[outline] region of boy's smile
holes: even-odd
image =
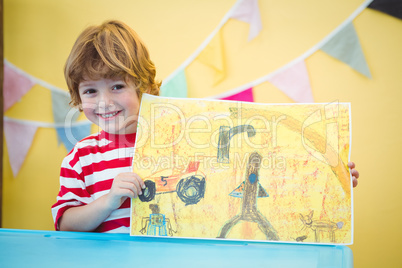
[[[103,114],[98,114],[98,116],[102,117],[104,119],[111,119],[111,118],[116,116],[116,115],[120,113],[120,111],[118,111],[116,112],[109,113]]]
[[[128,83],[123,79],[114,80],[110,79],[101,79],[99,80],[84,80],[79,85],[79,93],[84,113],[89,120],[100,127],[105,131],[112,134],[130,134],[136,132],[139,107],[140,102],[135,87],[130,83]]]

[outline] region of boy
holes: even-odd
[[[90,121],[99,126],[103,130],[80,141],[66,157],[62,163],[60,179],[61,185],[56,204],[51,207],[56,230],[110,232],[129,233],[130,217],[130,199],[142,194],[145,185],[139,176],[131,171],[133,151],[137,128],[137,120],[142,93],[158,95],[160,84],[155,81],[155,67],[149,57],[147,49],[136,33],[126,25],[117,21],[108,21],[99,26],[87,28],[78,38],[68,58],[65,68],[65,76],[72,100],[71,105],[79,107]],[[354,177],[354,187],[357,183],[358,173],[354,168],[354,164],[350,163],[351,172]]]
[[[55,223],[56,230],[111,232],[129,232],[130,216],[130,198],[135,198],[141,194],[145,185],[139,176],[131,172],[133,149],[136,135],[137,119],[142,93],[158,95],[160,84],[155,81],[155,67],[144,44],[133,30],[123,23],[116,21],[108,21],[97,27],[89,27],[81,33],[73,47],[65,66],[65,76],[72,100],[71,105],[79,107],[90,121],[99,126],[103,130],[80,141],[63,161],[61,170],[60,181],[61,186],[57,199],[57,203],[52,206],[52,212]]]

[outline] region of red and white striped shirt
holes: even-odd
[[[125,172],[132,172],[132,162],[134,150],[134,146],[136,134],[116,135],[102,131],[85,138],[76,144],[74,148],[65,158],[62,163],[60,175],[60,190],[57,197],[57,201],[52,207],[52,213],[56,230],[58,230],[58,221],[65,211],[69,208],[85,205],[90,203],[109,192],[115,177],[119,174]],[[130,219],[130,200],[128,197],[124,203],[107,218],[95,231],[102,232],[129,233]]]

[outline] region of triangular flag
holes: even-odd
[[[217,84],[223,80],[226,76],[226,69],[224,55],[222,37],[221,31],[219,31],[217,35],[213,37],[211,41],[199,55],[196,59],[197,59],[204,64],[211,68],[215,71],[214,84]]]
[[[69,104],[70,100],[71,100],[69,96],[61,92],[52,91],[51,93],[52,99],[52,106],[54,121],[56,123],[70,123],[75,122],[80,114],[79,113],[78,109],[70,107]]]
[[[4,76],[3,87],[4,107],[4,111],[8,110],[12,106],[18,101],[33,87],[35,83],[27,76],[23,72],[19,72],[7,62],[4,62]]]
[[[16,177],[25,159],[30,148],[35,134],[37,130],[37,126],[29,124],[20,123],[11,121],[4,121],[4,132],[8,150],[9,159],[12,170],[14,177]]]
[[[402,1],[398,0],[374,0],[368,7],[385,13],[389,15],[393,16],[397,18],[402,19]]]
[[[187,96],[187,82],[184,69],[178,72],[173,78],[166,83],[163,82],[161,86],[160,95],[166,97],[179,97],[186,98]]]
[[[223,100],[234,100],[239,101],[254,102],[253,91],[252,93],[252,88],[250,88],[245,90],[227,97],[221,98]]]
[[[358,37],[355,29],[353,23],[350,23],[343,27],[340,31],[321,47],[321,50],[325,52],[331,56],[347,64],[354,69],[367,77],[371,78],[370,71],[365,59]]]
[[[56,127],[56,129],[58,136],[59,140],[63,143],[69,153],[71,151],[77,142],[90,135],[91,127],[91,123],[88,123],[88,124],[69,127]]]
[[[259,34],[262,29],[262,25],[259,7],[258,6],[258,0],[242,0],[238,5],[232,12],[230,16],[230,17],[250,24],[249,36],[248,39],[249,41],[253,39]]]
[[[297,102],[304,102],[302,103],[310,102],[314,102],[313,98],[307,69],[304,60],[297,63],[268,79],[269,83],[270,82],[292,99]]]

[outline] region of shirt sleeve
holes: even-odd
[[[65,157],[63,161],[61,166],[60,177],[60,187],[59,192],[57,198],[57,202],[53,205],[51,209],[54,222],[55,230],[59,230],[59,221],[62,216],[66,210],[72,207],[76,207],[80,206],[85,205],[91,202],[91,197],[86,188],[85,181],[85,177],[82,172],[82,168],[81,164],[79,160],[78,151],[76,147],[70,154]]]

